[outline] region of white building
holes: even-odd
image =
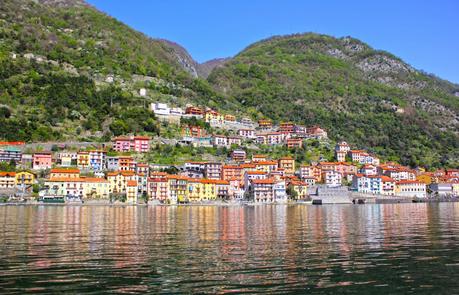
[[[163,103],[151,103],[151,109],[155,114],[160,115],[170,115],[171,111],[167,104]]]
[[[342,182],[342,174],[336,171],[332,170],[326,170],[324,171],[323,172],[323,178],[326,185],[330,187],[334,187],[341,186]]]
[[[278,203],[283,203],[287,202],[287,200],[286,185],[285,180],[279,180],[274,182],[273,189],[274,197],[274,201]]]

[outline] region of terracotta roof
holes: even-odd
[[[222,168],[225,169],[242,169],[242,167],[235,165],[223,165]]]
[[[395,182],[395,180],[387,176],[381,176],[382,183],[383,182]]]
[[[288,156],[284,157],[282,157],[278,160],[294,160],[292,157]]]
[[[133,187],[137,186],[137,181],[133,180],[129,180],[131,181],[127,181],[127,186],[129,187]]]
[[[80,178],[85,182],[91,182],[104,183],[108,183],[109,181],[103,178],[91,177],[82,177],[84,178]]]
[[[50,170],[50,173],[78,173],[79,175],[80,171],[80,170],[76,168],[54,168]]]
[[[78,178],[60,177],[53,177],[48,180],[50,182],[84,182],[84,180],[83,179],[78,177]]]
[[[167,179],[165,178],[148,178],[148,182],[167,182]]]
[[[16,176],[16,172],[0,172],[0,177],[4,177],[8,176],[10,177],[14,177]]]
[[[274,179],[270,178],[268,179],[256,179],[252,180],[252,184],[274,184]]]

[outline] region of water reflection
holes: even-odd
[[[312,290],[319,293],[331,293],[339,290],[354,293],[459,293],[459,254],[457,237],[459,233],[459,203],[439,204],[401,204],[350,206],[262,206],[240,207],[192,206],[186,207],[28,206],[0,206],[0,289],[2,293],[47,292],[137,292],[168,293],[193,291],[199,293],[244,292],[304,292]]]

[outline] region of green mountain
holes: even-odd
[[[255,119],[267,117],[279,122],[290,120],[300,124],[320,124],[328,130],[333,140],[346,140],[357,147],[375,152],[387,159],[401,160],[405,164],[435,166],[459,166],[459,98],[453,95],[459,86],[416,70],[391,54],[373,49],[358,40],[311,34],[275,37],[253,44],[233,58],[213,60],[203,64],[198,64],[182,46],[166,40],[149,38],[80,0],[3,0],[0,5],[0,139],[34,141],[92,139],[108,139],[113,135],[128,133],[158,133],[165,128],[169,134],[168,126],[161,125],[147,107],[150,102],[161,101],[182,106],[189,103],[212,107],[239,115],[248,115]],[[139,94],[141,87],[147,90],[146,97]]]
[[[169,101],[179,104],[194,103],[222,105],[217,95],[205,80],[197,78],[194,62],[186,52],[168,41],[150,38],[132,29],[81,1],[75,0],[3,0],[0,5],[0,126],[0,138],[11,140],[42,141],[57,139],[66,140],[78,137],[98,137],[131,132],[158,132],[159,126],[153,114],[144,107],[151,101]],[[141,97],[138,92],[142,88],[147,89],[147,97]]]
[[[349,37],[337,39],[329,36],[313,34],[300,34],[291,36],[275,37],[253,44],[229,61],[214,70],[208,78],[209,82],[227,97],[239,101],[253,117],[267,116],[279,122],[290,120],[307,125],[320,124],[328,130],[331,137],[337,140],[345,140],[356,146],[378,153],[387,159],[399,160],[410,165],[424,164],[428,166],[445,165],[457,166],[459,158],[459,98],[453,95],[459,86],[418,71],[391,54],[386,52],[375,50],[358,40]]]

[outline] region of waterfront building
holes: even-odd
[[[382,186],[382,194],[385,195],[391,196],[395,195],[395,189],[396,181],[388,176],[383,175],[381,176]]]
[[[295,200],[303,200],[307,198],[308,197],[307,190],[308,184],[305,182],[297,180],[293,180],[289,182],[288,187],[289,190],[294,193],[291,197]]]
[[[447,183],[442,182],[438,183],[432,183],[429,185],[429,189],[431,190],[433,195],[438,196],[452,196],[453,194],[453,187],[452,183]]]
[[[359,192],[371,194],[382,194],[383,190],[383,186],[381,177],[380,176],[372,175],[356,174],[358,175],[354,175],[352,182],[352,189]]]
[[[127,191],[127,182],[130,181],[136,181],[136,176],[134,172],[132,171],[116,171],[114,172],[108,172],[107,175],[107,179],[109,182],[109,192],[112,194],[125,194]]]
[[[168,198],[169,192],[169,188],[168,181],[165,175],[163,177],[160,175],[153,175],[158,177],[152,177],[148,179],[147,186],[147,193],[149,197],[150,200],[155,200],[160,202],[161,203],[166,203]]]
[[[274,201],[278,203],[283,203],[287,202],[286,184],[285,180],[281,179],[278,180],[274,179],[273,188],[273,193]]]
[[[273,189],[274,183],[274,179],[254,179],[252,182],[251,191],[250,189],[251,199],[256,203],[263,203],[274,202],[274,194]]]
[[[402,180],[397,182],[396,183],[395,190],[395,194],[396,196],[407,197],[411,197],[424,198],[427,196],[426,191],[426,186],[424,183],[414,180]]]
[[[245,171],[244,176],[244,188],[245,190],[249,190],[251,186],[253,180],[267,179],[269,174],[263,171]]]
[[[186,177],[178,175],[168,175],[167,177],[169,189],[169,195],[167,201],[168,203],[173,204],[177,204],[178,202],[182,203],[187,201],[187,183],[188,177]]]
[[[322,173],[323,174],[322,176],[326,185],[330,187],[334,187],[341,186],[342,180],[342,174],[336,171],[332,170],[323,170]]]
[[[129,180],[126,184],[126,199],[128,203],[137,203],[138,199],[138,185],[137,181],[133,180]]]

